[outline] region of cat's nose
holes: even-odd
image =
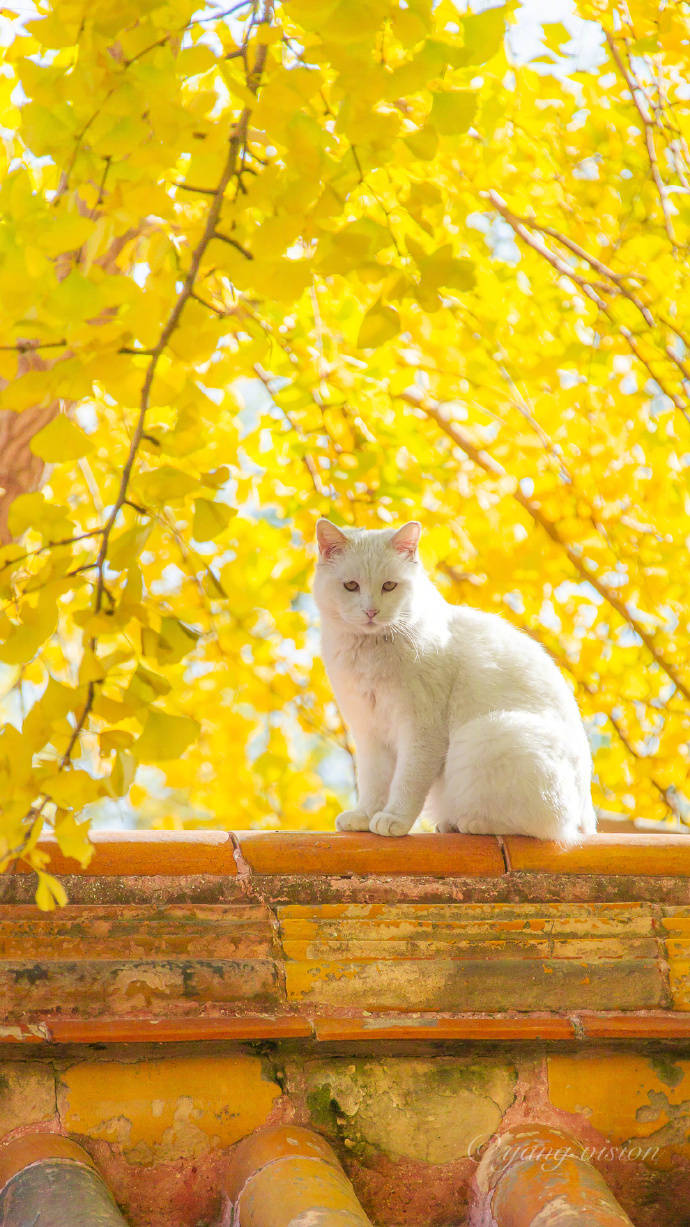
[[[371,621],[378,614],[379,610],[374,608],[375,609],[370,609],[364,610],[367,616]]]

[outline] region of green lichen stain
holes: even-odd
[[[330,1084],[317,1085],[313,1090],[308,1092],[306,1099],[312,1124],[317,1128],[327,1130],[335,1130],[337,1126],[337,1118],[339,1111],[337,1101],[332,1097]]]
[[[480,1094],[486,1094],[490,1096],[495,1077],[495,1065],[469,1063],[459,1066],[441,1062],[434,1064],[430,1062],[430,1068],[426,1076],[430,1087],[437,1086],[440,1093],[462,1087]]]
[[[680,1068],[671,1058],[660,1055],[649,1058],[649,1063],[662,1083],[671,1087],[675,1087],[681,1083],[686,1075],[687,1071],[687,1062],[685,1063],[686,1068]]]
[[[334,1096],[330,1082],[317,1086],[307,1094],[306,1099],[310,1115],[310,1122],[312,1126],[339,1141],[349,1154],[363,1161],[372,1154],[372,1148],[360,1134],[353,1118],[346,1113]]]
[[[410,1158],[433,1165],[461,1160],[475,1153],[499,1126],[503,1114],[513,1100],[517,1075],[513,1065],[490,1060],[480,1062],[449,1058],[399,1058],[382,1060],[337,1058],[312,1063],[307,1069],[307,1102],[314,1126],[337,1138],[352,1153],[367,1157],[382,1152],[393,1158]]]

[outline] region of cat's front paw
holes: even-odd
[[[336,829],[341,831],[364,830],[369,830],[370,822],[369,816],[359,809],[342,812],[336,819]]]
[[[385,836],[405,836],[413,825],[413,819],[407,819],[397,814],[385,811],[380,811],[375,814],[368,825],[371,832]]]

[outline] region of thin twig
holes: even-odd
[[[588,582],[606,602],[637,635],[658,665],[666,674],[680,693],[690,701],[690,687],[686,685],[675,665],[660,652],[651,636],[634,616],[628,607],[582,558],[568,541],[562,537],[557,527],[544,513],[538,503],[526,496],[517,483],[511,493],[515,500],[565,554],[573,567],[584,581]],[[506,477],[506,470],[486,451],[474,444],[463,428],[453,421],[438,403],[428,398],[418,398],[409,393],[404,393],[401,398],[436,422],[443,432],[479,467],[493,476],[502,478]]]
[[[246,248],[233,238],[223,233],[216,231],[213,237],[228,244],[234,248],[248,260],[253,260],[254,258],[253,254]]]
[[[611,279],[619,292],[634,306],[648,326],[653,328],[658,326],[651,309],[625,284],[628,278],[616,272],[567,236],[550,226],[542,224],[533,219],[513,215],[518,222],[530,229],[554,239],[602,275]],[[690,380],[690,370],[666,343],[663,350],[672,362],[677,366],[685,380]],[[659,321],[680,339],[688,350],[690,350],[690,339],[680,328],[673,325],[665,316],[659,315]],[[495,191],[491,190],[485,193],[500,213],[503,203]]]
[[[514,214],[497,193],[492,190],[485,194],[496,210],[524,242],[551,265],[558,273],[576,284],[618,331],[632,353],[648,372],[650,376],[688,422],[690,423],[690,412],[681,398],[664,380],[647,359],[630,329],[617,323],[602,293],[612,292],[612,287],[588,281],[550,249],[539,234],[532,233],[528,224]],[[665,351],[678,366],[680,362],[667,347]],[[681,369],[686,377],[686,368],[681,364]]]
[[[11,345],[0,345],[0,350],[5,351],[12,351],[22,353],[30,353],[36,350],[51,348],[61,348],[67,345],[66,339],[49,342],[31,341],[33,340],[18,342]]]
[[[258,363],[253,368],[255,373],[265,387],[277,409],[281,412],[291,429],[300,437],[300,432],[290,413],[274,398],[270,378]],[[301,456],[311,479],[315,492],[321,497],[326,497],[328,492],[323,487],[317,467],[312,457],[306,452]]]
[[[39,555],[47,550],[67,546],[88,538],[100,535],[103,531],[103,527],[98,529],[90,530],[72,537],[48,542],[34,550],[27,551],[4,562],[0,568],[0,571],[3,571],[19,562],[31,557]]]
[[[661,206],[666,233],[674,248],[678,247],[671,220],[665,186],[660,174],[654,139],[655,124],[645,112],[638,97],[639,86],[624,63],[611,32],[604,27],[604,34],[612,56],[627,85],[631,98],[643,125],[643,137],[649,160],[651,173],[657,192]]]
[[[171,186],[194,193],[212,196],[215,196],[215,189],[211,188],[200,187],[195,185],[188,184],[184,182],[176,181]]]

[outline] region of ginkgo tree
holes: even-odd
[[[5,491],[0,520],[0,654],[6,719],[0,737],[0,867],[22,860],[37,872],[41,907],[63,897],[36,842],[48,827],[68,855],[88,859],[88,815],[122,798],[142,820],[167,825],[328,827],[343,801],[331,767],[335,750],[346,763],[349,744],[319,661],[308,589],[315,518],[376,527],[416,515],[424,522],[423,557],[449,599],[500,612],[543,642],[570,678],[593,737],[596,803],[606,810],[670,819],[687,813],[690,335],[687,260],[690,229],[690,5],[582,0],[529,50],[524,35],[526,5],[476,10],[445,0],[256,0],[198,8],[191,0],[37,0],[34,17],[2,9],[0,232],[0,463]]]

